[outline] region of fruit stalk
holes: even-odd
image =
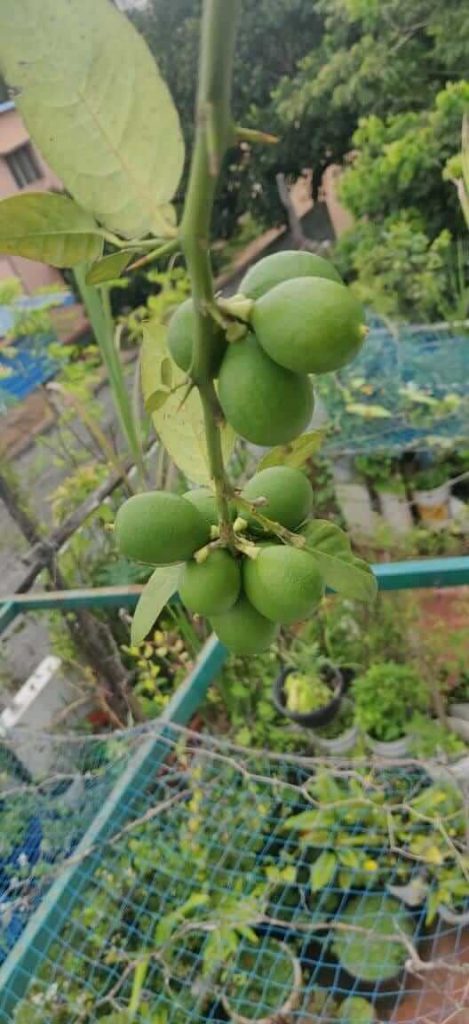
[[[217,343],[216,325],[210,311],[214,304],[214,285],[209,252],[211,220],[215,191],[223,157],[232,137],[232,122],[230,106],[233,62],[237,22],[240,9],[240,0],[204,0],[203,8],[196,115],[195,143],[181,228],[181,241],[191,280],[196,317],[191,378],[199,390],[203,408],[210,473],[214,483],[219,511],[222,537],[229,543],[234,542],[228,502],[229,487],[224,468],[220,432],[221,413],[210,368],[210,355]]]

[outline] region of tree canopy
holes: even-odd
[[[246,126],[255,126],[280,135],[278,146],[231,151],[229,182],[218,198],[216,231],[224,237],[231,235],[239,215],[249,209],[257,221],[270,226],[285,219],[274,180],[277,172],[295,175],[312,166],[316,194],[325,168],[332,162],[348,162],[341,197],[356,218],[373,218],[377,231],[400,215],[426,237],[430,246],[444,230],[455,236],[465,231],[455,187],[444,172],[447,161],[459,151],[461,119],[468,102],[467,57],[469,50],[469,10],[455,0],[370,0],[245,0],[238,44],[238,71],[234,84],[235,117]],[[200,0],[155,0],[133,18],[146,36],[177,101],[186,137],[190,141],[194,97],[192,84],[195,72]]]

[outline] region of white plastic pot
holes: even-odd
[[[382,516],[386,521],[395,533],[404,534],[411,530],[413,523],[411,513],[407,499],[404,493],[401,494],[384,490],[378,492],[378,496],[380,511]]]
[[[467,911],[459,913],[440,903],[438,910],[439,917],[446,923],[450,925],[464,927],[469,925],[469,908]]]
[[[469,720],[452,714],[447,716],[447,723],[451,730],[463,740],[467,743],[469,743]]]
[[[386,758],[394,758],[405,757],[409,752],[409,742],[407,736],[401,737],[393,741],[379,741],[367,734],[367,741],[372,751],[377,755]]]
[[[449,715],[453,717],[461,719],[469,722],[469,702],[456,702],[454,703],[449,703]]]
[[[459,531],[465,534],[469,534],[469,504],[459,499],[453,495],[450,496],[450,510],[451,518],[455,523]]]
[[[450,493],[450,486],[448,480],[438,487],[428,491],[418,490],[414,490],[414,498],[419,515],[422,522],[431,529],[437,530],[445,527],[451,522]]]
[[[335,479],[335,488],[337,500],[350,532],[359,535],[373,536],[376,529],[376,515],[373,509],[370,495],[366,486],[357,482],[345,483]]]
[[[354,747],[359,737],[359,731],[357,727],[352,725],[340,735],[332,739],[323,738],[314,733],[314,741],[317,747],[322,751],[331,755],[340,755],[348,752]]]
[[[425,771],[434,782],[439,783],[451,784],[458,787],[467,786],[469,782],[469,755],[451,764],[445,765],[430,761],[425,763]]]

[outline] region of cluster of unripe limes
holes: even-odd
[[[300,544],[300,536],[311,513],[313,492],[303,472],[287,466],[277,466],[258,472],[231,503],[233,530],[229,545],[220,539],[216,497],[208,488],[198,488],[180,496],[163,491],[135,495],[124,504],[116,517],[116,538],[123,555],[154,566],[184,563],[178,588],[180,596],[190,611],[207,616],[218,637],[237,654],[254,654],[270,646],[279,625],[289,625],[310,615],[322,597],[323,583],[314,555]],[[213,333],[209,355],[210,373],[216,381],[218,398],[226,420],[242,438],[260,446],[285,445],[301,434],[311,419],[314,401],[310,376],[336,370],[348,363],[360,349],[366,333],[361,307],[329,262],[309,252],[282,252],[260,261],[245,275],[239,296],[231,300],[230,316],[242,321],[237,339],[231,342],[221,327]],[[192,366],[195,313],[191,298],[175,311],[168,328],[168,346],[174,362],[190,376]]]
[[[314,405],[313,387],[309,376],[337,370],[352,360],[362,345],[366,333],[361,306],[329,261],[311,252],[286,251],[266,257],[248,271],[232,304],[236,309],[236,300],[250,300],[245,316],[248,330],[240,340],[227,344],[222,331],[215,340],[211,370],[218,379],[218,397],[226,419],[240,436],[255,444],[266,446],[289,443],[309,425]],[[190,373],[194,330],[194,303],[189,299],[181,305],[171,319],[168,332],[168,346],[176,365]]]
[[[314,610],[322,597],[323,583],[313,555],[304,549],[280,542],[255,521],[256,501],[263,499],[258,512],[294,533],[300,533],[311,512],[313,495],[311,486],[304,474],[297,469],[279,466],[266,469],[253,476],[240,495],[241,501],[232,500],[233,520],[240,514],[247,521],[242,538],[256,542],[256,557],[248,557],[240,550],[232,550],[225,547],[208,547],[219,522],[215,497],[208,488],[198,488],[180,496],[167,492],[158,491],[139,494],[128,499],[118,512],[115,526],[117,542],[123,555],[156,566],[185,561],[179,586],[179,595],[190,611],[206,616],[220,639],[237,654],[252,654],[264,650],[271,644],[279,624],[287,625],[304,618]],[[252,517],[245,510],[247,502],[252,505]],[[204,548],[202,557],[192,557]]]

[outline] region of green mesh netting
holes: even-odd
[[[5,959],[0,975],[0,1020],[23,1024],[131,1024],[178,1024],[207,1021],[344,1022],[392,1021],[396,1024],[465,1024],[469,1003],[469,878],[466,762],[453,767],[407,761],[394,763],[281,757],[244,749],[156,721],[150,726],[99,739],[44,737],[48,777],[32,781],[18,777],[18,767],[3,740],[0,804],[0,948]],[[7,741],[18,750],[18,736]]]
[[[390,452],[431,447],[441,442],[457,446],[459,442],[466,443],[469,437],[469,396],[467,390],[467,380],[469,372],[469,331],[455,328],[448,324],[421,326],[385,326],[375,319],[370,325],[370,331],[362,351],[350,366],[338,372],[317,378],[315,388],[326,409],[330,431],[323,450],[329,455],[352,454],[376,450]]]

